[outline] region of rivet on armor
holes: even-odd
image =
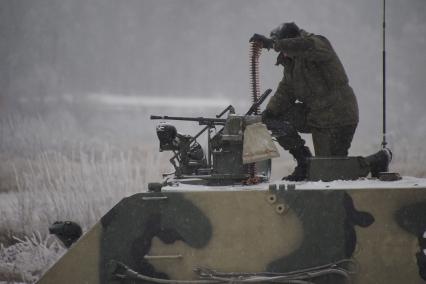
[[[271,194],[267,196],[267,199],[268,203],[273,204],[277,201],[277,198],[275,194]]]
[[[279,214],[284,214],[288,211],[288,207],[284,204],[278,204],[276,207],[276,212]]]

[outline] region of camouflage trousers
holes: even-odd
[[[299,133],[311,133],[312,135],[315,153],[316,156],[347,156],[357,125],[349,125],[337,127],[325,128],[319,128],[308,126],[306,122],[306,111],[302,104],[295,104],[295,106],[291,108],[283,115],[279,117],[280,120],[287,122],[290,127],[289,128],[286,135],[277,137],[277,142],[286,150],[291,150],[300,148],[305,145],[305,140],[303,140]]]

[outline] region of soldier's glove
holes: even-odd
[[[257,34],[256,33],[250,38],[249,42],[258,42],[262,43],[262,47],[267,49],[269,50],[274,47],[273,46],[274,41],[271,39],[270,39],[263,35]]]

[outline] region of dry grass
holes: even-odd
[[[27,237],[27,236],[21,239],[15,238],[17,242],[15,245],[7,247],[0,245],[0,281],[4,281],[8,283],[13,283],[17,282],[22,283],[32,283],[38,280],[41,275],[59,258],[65,253],[65,250],[53,236],[44,237],[39,233],[34,233]]]
[[[123,197],[146,190],[147,181],[159,178],[156,169],[161,168],[159,159],[156,159],[149,149],[141,150],[136,159],[135,152],[116,152],[105,146],[100,157],[82,152],[72,153],[72,160],[58,152],[43,152],[33,159],[26,159],[24,163],[20,165],[20,171],[13,163],[9,164],[14,170],[17,190],[2,194],[0,210],[0,231],[10,234],[30,234],[35,230],[45,233],[48,226],[57,220],[73,220],[81,224],[84,229],[90,228],[95,222]]]
[[[111,141],[103,141],[95,135],[88,138],[77,131],[73,121],[68,118],[46,120],[39,118],[27,119],[20,117],[12,117],[1,121],[0,157],[2,161],[0,169],[0,177],[3,190],[0,201],[0,231],[3,235],[30,235],[34,230],[46,234],[48,226],[57,220],[72,220],[81,224],[84,229],[90,228],[95,222],[123,197],[146,190],[147,182],[161,179],[160,172],[169,168],[163,157],[155,154],[158,150],[157,146],[140,146],[129,143],[129,147],[123,148]]]
[[[0,123],[1,134],[0,157],[2,161],[0,169],[1,192],[0,201],[0,281],[32,283],[38,279],[41,275],[64,251],[48,232],[49,225],[58,220],[74,220],[82,226],[85,232],[123,197],[146,190],[146,186],[149,181],[158,181],[161,177],[161,173],[169,169],[164,155],[156,155],[157,146],[131,146],[124,148],[112,141],[103,141],[96,137],[87,138],[74,133],[75,129],[66,121],[47,121],[40,118],[28,119],[17,117],[4,120]]]

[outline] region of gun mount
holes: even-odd
[[[244,140],[247,130],[259,132],[261,120],[261,116],[253,114],[272,91],[269,88],[250,108],[245,115],[236,115],[233,106],[229,106],[214,118],[194,117],[150,116],[154,120],[174,120],[196,122],[206,126],[194,136],[180,134],[173,125],[162,122],[157,127],[157,133],[160,143],[160,151],[170,151],[174,154],[170,160],[175,170],[174,177],[181,181],[186,179],[196,183],[215,184],[254,183],[268,180],[270,173],[270,158],[277,156],[272,149],[259,149],[263,154],[256,153],[255,173],[250,168],[251,160],[246,158],[254,153],[244,153],[245,145]],[[207,136],[207,151],[205,152],[197,140],[204,132]],[[269,145],[273,145],[272,139],[267,131],[260,130],[263,134],[263,139],[270,141]],[[227,112],[228,118],[222,118]]]

